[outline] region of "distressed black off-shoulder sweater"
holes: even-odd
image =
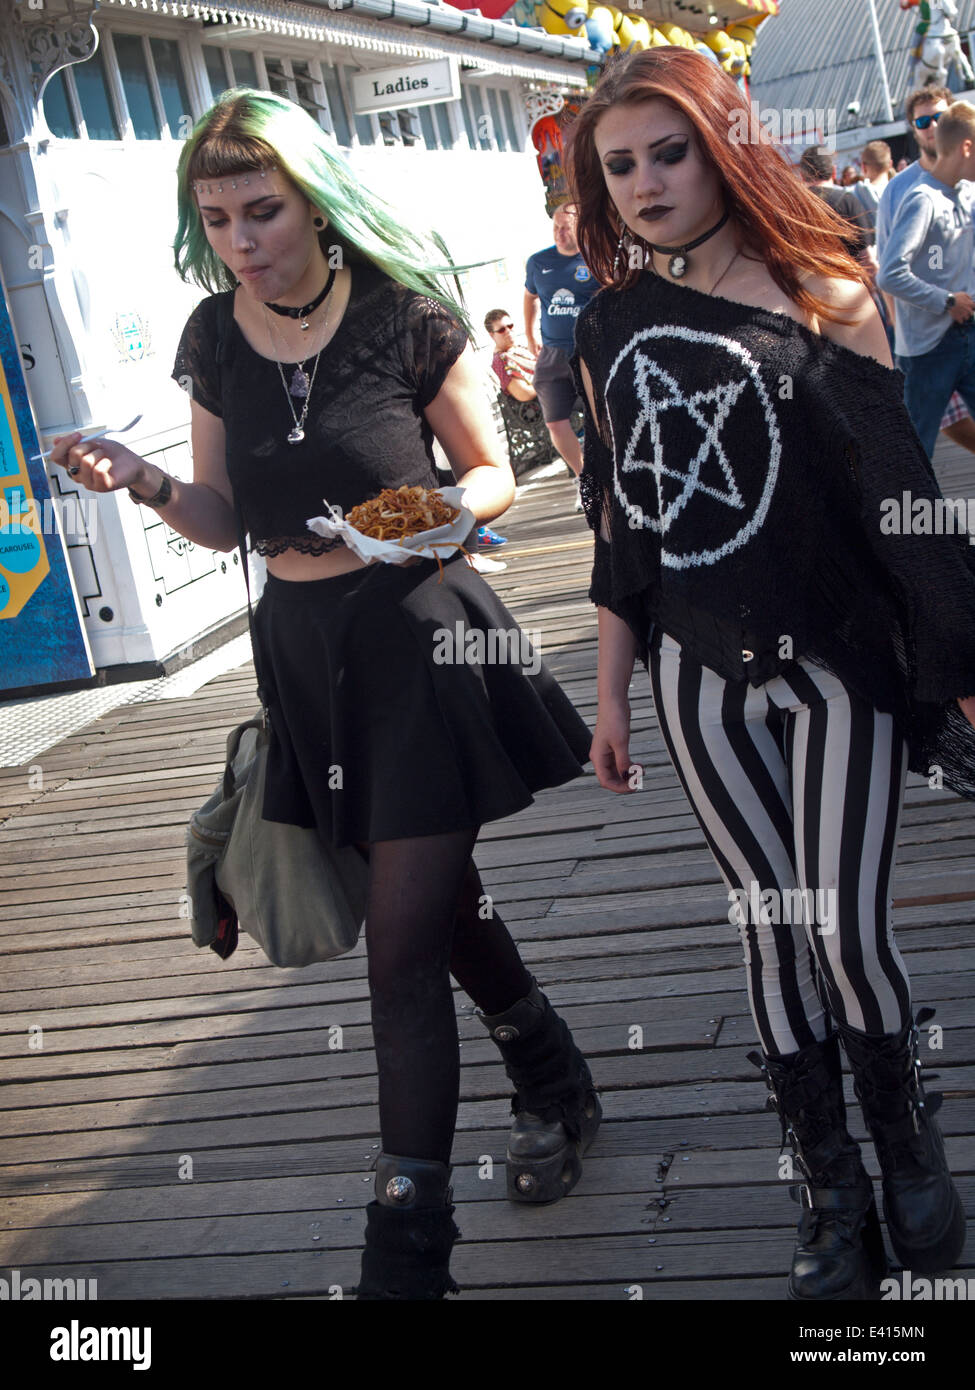
[[[927,775],[939,767],[946,785],[975,798],[975,733],[954,702],[975,692],[975,549],[964,534],[913,534],[920,524],[908,502],[942,495],[903,403],[903,375],[775,313],[708,295],[647,273],[629,291],[602,290],[578,317],[573,367],[581,396],[580,356],[593,380],[597,419],[587,408],[581,491],[587,519],[596,534],[591,599],[621,616],[633,630],[645,664],[650,623],[656,623],[705,665],[727,678],[762,684],[801,656],[825,666],[879,709],[896,715],[909,742],[911,770]]]

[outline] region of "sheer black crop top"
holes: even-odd
[[[370,263],[352,263],[351,296],[337,331],[320,355],[301,443],[286,442],[294,421],[278,365],[250,347],[232,316],[232,291],[207,297],[195,308],[183,331],[172,374],[202,407],[225,420],[228,472],[254,550],[271,557],[289,549],[321,555],[343,542],[319,537],[307,529],[307,519],[324,514],[326,501],[346,511],[390,486],[437,486],[431,430],[422,413],[437,395],[448,372],[468,342],[466,332],[441,304],[399,284]],[[284,381],[290,385],[295,366],[283,363]],[[300,418],[303,399],[290,398]],[[314,358],[305,366],[310,377]]]

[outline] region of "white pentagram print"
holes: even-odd
[[[746,543],[765,523],[779,470],[781,443],[775,412],[755,359],[738,341],[724,335],[668,324],[637,331],[616,357],[604,386],[613,446],[615,494],[632,528],[655,531],[661,538],[661,565],[676,569],[713,565]]]

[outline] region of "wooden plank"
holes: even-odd
[[[24,768],[0,773],[0,936],[7,953],[0,993],[0,1191],[9,1194],[0,1244],[11,1267],[95,1269],[101,1296],[329,1298],[329,1284],[354,1282],[378,1136],[364,950],[305,972],[274,970],[246,940],[230,963],[194,949],[179,915],[185,818],[218,780],[227,728],[255,705],[250,665],[219,677],[190,699],[120,707],[43,755],[44,787],[29,787]],[[631,1298],[635,1281],[646,1299],[782,1298],[796,1214],[777,1183],[778,1122],[764,1111],[765,1087],[744,1054],[755,1046],[736,929],[727,921],[727,895],[662,745],[644,672],[634,672],[632,755],[645,766],[643,790],[623,799],[602,791],[592,774],[542,794],[520,815],[484,827],[477,857],[486,889],[523,944],[523,953],[591,1059],[607,1117],[571,1201],[527,1212],[500,1197],[509,1090],[496,1051],[458,992],[462,1069],[454,1180],[463,1232],[453,1265],[469,1299]],[[944,1047],[923,1060],[940,1073],[947,1149],[970,1204],[975,1103],[975,831],[968,802],[910,779],[894,891],[899,943],[915,979],[915,998],[937,1003]],[[595,620],[585,595],[590,539],[581,520],[560,514],[572,484],[560,481],[531,492],[511,519],[511,563],[495,587],[526,627],[542,631],[543,656],[591,725],[595,715]],[[194,1181],[178,1182],[178,1154],[194,1156]],[[44,1049],[28,1050],[28,1028],[42,1023]],[[329,1023],[344,1028],[342,1050],[329,1049]],[[477,1177],[483,1154],[496,1157],[493,1179]],[[630,1047],[634,1025],[643,1028],[642,1048]]]

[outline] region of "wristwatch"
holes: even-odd
[[[954,308],[956,301],[956,296],[950,292],[947,296],[945,308],[949,311]]]
[[[165,505],[170,500],[172,492],[172,479],[163,473],[161,485],[155,494],[147,498],[141,497],[130,488],[128,489],[129,495],[135,503],[155,508],[159,508]]]

